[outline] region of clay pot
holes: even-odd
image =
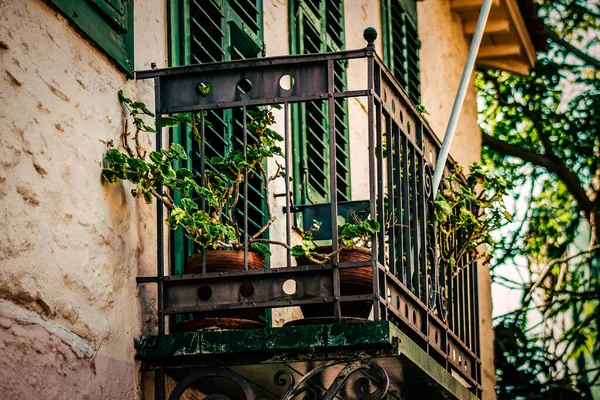
[[[244,252],[240,250],[208,250],[206,253],[206,273],[220,272],[239,271],[244,269]],[[185,272],[187,274],[202,274],[202,254],[194,254],[189,257]],[[264,269],[265,263],[264,257],[252,252],[248,252],[248,269]]]
[[[179,332],[193,331],[212,328],[227,329],[247,329],[264,327],[264,323],[260,318],[263,314],[262,310],[248,309],[243,310],[227,311],[213,311],[200,314],[195,314],[193,320],[188,320],[176,323],[174,329]],[[206,253],[206,273],[240,271],[244,270],[244,252],[235,250],[208,250]],[[202,274],[202,254],[193,254],[188,260],[185,271],[186,274]],[[248,252],[248,269],[263,269],[265,265],[264,257],[255,253]]]
[[[371,265],[363,267],[346,268],[340,269],[340,292],[341,296],[357,295],[362,294],[369,294],[373,292],[372,273]],[[341,311],[342,317],[367,319],[370,313],[372,306],[372,302],[368,301],[358,301],[354,302],[345,302],[341,303]],[[329,304],[313,304],[301,306],[305,319],[322,318],[328,318],[333,317],[333,306],[330,302]],[[372,253],[371,249],[357,247],[350,250],[344,250],[339,253],[339,262],[370,262]],[[332,246],[318,246],[315,251],[322,254],[328,254],[332,252]],[[296,258],[298,265],[304,265],[313,264],[311,261],[304,257],[300,257]]]

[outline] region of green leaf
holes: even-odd
[[[171,149],[172,153],[178,157],[183,160],[187,160],[187,154],[183,146],[177,143],[172,143],[171,145]]]
[[[193,172],[190,170],[186,168],[180,168],[176,170],[176,174],[177,178],[182,179],[186,178],[190,178],[193,176]]]
[[[291,255],[294,257],[301,257],[305,255],[305,251],[302,245],[296,245],[292,247],[291,251]]]
[[[201,83],[197,86],[199,93],[203,96],[207,96],[211,91],[211,85],[206,83]]]
[[[249,247],[252,251],[260,255],[265,256],[270,256],[271,252],[268,245],[263,243],[256,242],[252,242]]]
[[[152,161],[158,164],[161,164],[163,161],[163,154],[162,152],[152,151],[154,152],[150,152],[149,157]]]
[[[160,164],[159,169],[161,173],[164,178],[172,178],[170,179],[176,178],[176,174],[174,170],[168,165],[161,165]]]
[[[443,213],[445,215],[450,215],[452,212],[452,208],[448,202],[447,203],[446,199],[439,195],[438,195],[435,201],[436,207],[436,209]]]
[[[191,200],[193,199],[186,198],[182,198],[181,200],[181,204],[183,207],[184,208],[188,210],[195,210],[199,208],[195,201]]]

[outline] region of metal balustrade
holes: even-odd
[[[330,304],[334,321],[345,321],[341,304],[360,301],[372,303],[372,321],[390,320],[442,366],[457,373],[469,384],[472,392],[480,396],[479,322],[478,307],[477,266],[475,262],[464,263],[455,271],[440,262],[431,183],[432,171],[440,146],[439,140],[374,50],[375,34],[365,31],[368,46],[363,49],[324,54],[287,56],[194,65],[137,72],[137,79],[153,79],[155,83],[157,132],[161,131],[161,115],[179,112],[200,112],[233,108],[242,110],[242,143],[248,143],[246,112],[247,107],[281,104],[283,109],[285,148],[285,202],[284,213],[285,241],[290,246],[294,233],[294,212],[310,215],[326,213],[322,239],[329,238],[334,252],[338,249],[338,216],[359,204],[384,228],[371,239],[371,262],[340,262],[337,252],[328,264],[294,266],[288,249],[285,264],[261,270],[248,270],[246,253],[246,270],[236,272],[177,275],[166,275],[165,264],[169,237],[164,233],[164,209],[159,203],[157,215],[157,277],[138,277],[138,283],[156,283],[158,287],[158,313],[159,335],[166,332],[165,316],[184,313],[201,313],[238,309],[268,309],[309,304]],[[290,109],[295,102],[322,101],[328,105],[329,148],[336,149],[334,105],[337,100],[360,97],[366,104],[366,124],[368,143],[368,198],[352,199],[356,203],[337,202],[336,151],[329,151],[330,203],[318,205],[294,205],[291,186]],[[372,267],[373,283],[371,293],[342,296],[340,290],[340,270],[365,265]],[[366,85],[357,89],[342,91],[334,90],[334,63],[341,61],[363,60]],[[289,90],[280,86],[280,77],[292,76],[295,84]],[[296,291],[288,295],[284,289],[284,282],[295,281]],[[244,93],[236,89],[239,82],[251,82],[251,89]],[[210,94],[202,94],[196,89],[200,83],[211,85]],[[242,284],[253,288],[245,297],[239,293]],[[211,296],[198,296],[199,289],[209,287]],[[243,216],[247,216],[248,202],[242,202]],[[248,180],[242,184],[242,193],[248,193]],[[158,135],[157,149],[166,145]],[[449,160],[446,173],[450,171],[454,162]],[[243,238],[247,254],[248,244],[247,235]],[[248,232],[246,217],[243,231]]]

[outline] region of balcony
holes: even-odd
[[[179,399],[188,387],[212,398],[293,399],[301,393],[315,399],[350,398],[411,398],[411,393],[427,398],[473,398],[481,396],[481,369],[479,355],[478,295],[476,263],[467,261],[452,269],[439,261],[439,245],[461,241],[460,237],[439,238],[435,224],[431,177],[440,147],[439,140],[373,49],[374,36],[365,31],[368,46],[363,49],[323,54],[276,57],[140,71],[136,79],[155,79],[157,132],[164,114],[234,109],[241,111],[241,143],[248,143],[247,108],[277,104],[282,106],[285,146],[283,206],[282,236],[288,248],[278,264],[271,263],[270,268],[249,269],[248,236],[244,235],[244,269],[239,271],[168,275],[165,267],[173,238],[164,232],[164,206],[158,205],[157,247],[158,251],[157,276],[138,278],[138,283],[158,285],[158,335],[142,338],[136,345],[145,375],[155,383],[155,399]],[[364,197],[338,202],[335,152],[330,152],[329,203],[294,205],[290,178],[292,157],[290,120],[293,106],[305,102],[322,102],[328,106],[329,147],[336,148],[334,102],[356,97],[366,105],[363,117],[366,165]],[[167,317],[173,322],[179,315],[193,313],[197,319],[222,313],[271,310],[288,306],[328,307],[330,316],[314,316],[279,327],[268,326],[246,330],[226,329],[179,333],[168,330]],[[357,208],[384,228],[372,235],[366,261],[344,261],[338,251],[338,221]],[[315,239],[330,244],[334,256],[325,264],[302,262],[295,266],[290,250],[298,230],[307,229],[315,218],[323,223]],[[342,62],[363,70],[363,78],[350,90],[334,90],[335,64]],[[367,291],[345,295],[341,275],[366,266],[372,281]],[[371,313],[361,319],[347,310],[358,305]],[[280,86],[281,77],[290,76],[295,84],[289,89]],[[248,228],[248,203],[243,202],[243,227]],[[250,82],[251,90],[240,90],[239,84]],[[242,193],[248,193],[248,178],[242,184]],[[445,174],[449,174],[455,162],[449,160]],[[198,91],[198,85],[211,88],[209,93]],[[201,169],[205,168],[205,157],[200,157]],[[199,130],[203,136],[207,130],[203,124]],[[165,146],[159,137],[156,148]],[[200,271],[206,271],[205,257]]]

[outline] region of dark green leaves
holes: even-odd
[[[130,114],[132,118],[137,131],[141,131],[146,132],[155,133],[155,129],[144,122],[143,116],[150,117],[154,118],[154,113],[151,112],[143,102],[136,102],[130,99],[124,95],[122,89],[118,93],[119,101],[126,107]]]
[[[197,89],[200,95],[201,94],[203,96],[207,96],[211,91],[211,85],[207,83],[203,83],[203,82],[198,84]]]
[[[250,244],[250,250],[260,255],[265,256],[271,255],[271,252],[268,245],[263,243],[255,242],[254,242]]]
[[[455,266],[468,256],[472,260],[484,257],[488,254],[478,252],[478,247],[483,244],[494,246],[490,232],[500,228],[505,222],[509,214],[506,209],[503,198],[510,186],[502,176],[489,172],[476,163],[469,167],[470,174],[464,181],[461,169],[457,168],[446,180],[445,189],[438,193],[435,202],[435,214],[438,232],[442,243],[440,255],[442,260],[451,267]],[[458,236],[464,239],[459,242],[450,238]]]
[[[351,211],[351,215],[354,222],[352,223],[346,223],[338,227],[338,237],[341,243],[348,247],[361,246],[367,247],[369,244],[372,236],[381,230],[380,223],[370,218],[362,219],[357,212]]]

